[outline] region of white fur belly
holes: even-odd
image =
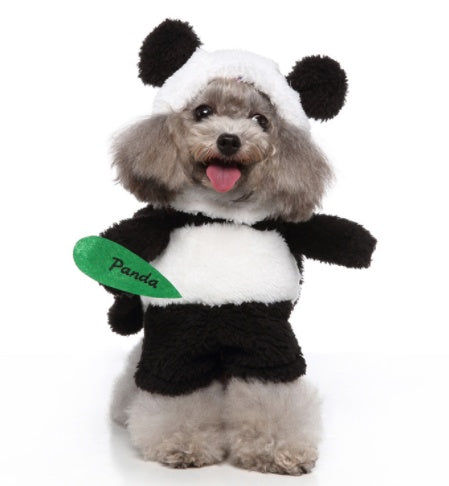
[[[162,299],[142,297],[143,304],[162,305],[173,303],[200,303],[212,305],[227,303],[237,304],[253,301],[269,303],[285,300],[295,301],[299,295],[299,285],[300,275],[296,262],[283,238],[275,231],[260,231],[244,225],[214,223],[197,227],[189,226],[174,230],[171,235],[169,245],[159,257],[151,262],[168,280],[172,282],[182,295],[182,299]]]

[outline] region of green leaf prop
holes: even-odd
[[[78,268],[85,274],[104,285],[134,294],[160,298],[178,298],[182,296],[171,283],[150,264],[126,248],[108,239],[96,236],[91,236],[80,239],[76,244],[73,253],[74,260]]]

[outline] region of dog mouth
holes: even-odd
[[[215,191],[222,193],[232,190],[242,175],[243,165],[237,162],[229,162],[219,159],[212,159],[206,162],[206,175]]]

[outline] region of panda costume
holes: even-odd
[[[134,376],[137,387],[148,392],[171,396],[187,394],[209,385],[215,380],[225,383],[231,378],[254,379],[274,383],[287,383],[305,374],[306,363],[289,322],[290,314],[299,297],[304,257],[354,268],[369,267],[376,240],[360,225],[338,217],[316,214],[306,221],[294,222],[267,218],[264,212],[253,211],[233,212],[217,204],[204,203],[203,199],[182,195],[166,206],[151,204],[137,212],[133,217],[112,226],[101,235],[119,243],[148,261],[173,283],[182,295],[181,299],[161,299],[137,296],[107,288],[115,295],[115,301],[109,312],[109,322],[115,332],[126,336],[144,330],[142,353]],[[329,58],[309,58],[309,62],[316,65],[324,76],[331,71],[334,94],[323,104],[324,89],[317,99],[307,95],[307,79],[293,73],[287,80],[279,71],[275,63],[257,55],[240,51],[221,51],[209,53],[200,48],[199,41],[187,25],[168,20],[145,39],[140,55],[140,76],[146,84],[161,86],[154,102],[153,114],[180,111],[189,99],[216,77],[238,79],[252,84],[269,98],[281,117],[304,130],[309,130],[308,116],[326,120],[335,115],[343,105],[347,79],[340,67],[328,64]],[[174,43],[178,49],[168,60],[160,49]]]

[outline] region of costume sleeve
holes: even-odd
[[[154,260],[167,247],[173,226],[170,212],[145,208],[138,212],[131,218],[115,224],[101,234],[102,237],[109,239],[125,247],[147,261]],[[139,332],[143,326],[143,312],[142,303],[139,296],[118,290],[104,285],[105,289],[114,295],[114,302],[108,313],[108,322],[114,332],[123,335],[129,335]]]
[[[354,268],[366,268],[370,266],[372,254],[376,245],[376,239],[361,225],[346,219],[329,215],[320,214],[312,216],[311,220],[301,223],[288,223],[284,225],[283,234],[294,256],[302,255],[306,257],[328,263]]]
[[[112,330],[117,333],[125,336],[137,333],[143,328],[143,318],[144,316],[142,303],[139,296],[130,294],[126,294],[122,295],[116,295],[114,298],[114,302],[108,312],[108,322]]]
[[[154,259],[165,249],[168,244],[170,233],[172,229],[170,222],[171,218],[169,212],[153,210],[145,208],[136,213],[133,217],[114,224],[99,235],[111,240],[125,247],[139,256],[144,259],[150,261]]]

